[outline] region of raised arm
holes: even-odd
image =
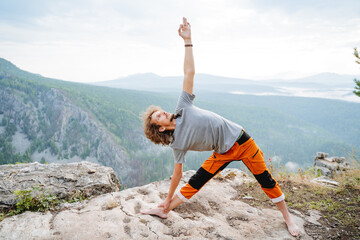
[[[185,47],[184,72],[184,75],[183,90],[189,94],[193,94],[193,88],[195,71],[193,54],[191,36],[191,27],[186,18],[184,16],[183,20],[183,24],[180,24],[180,26],[178,30],[179,36],[183,38],[184,39]]]

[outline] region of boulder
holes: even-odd
[[[56,212],[41,213],[37,212],[27,212],[17,216],[9,217],[0,222],[0,239],[60,239],[146,239],[150,240],[155,239],[200,239],[251,239],[284,240],[293,239],[288,232],[281,214],[278,210],[261,207],[253,207],[242,201],[238,191],[239,185],[254,180],[238,169],[226,169],[209,182],[188,202],[182,204],[170,212],[167,219],[141,214],[141,209],[156,208],[164,199],[169,189],[170,179],[156,182],[143,186],[131,188],[117,192],[107,193],[79,203],[65,204]],[[293,215],[294,222],[301,228],[302,240],[311,239],[304,230],[304,217],[297,215]],[[185,173],[179,187],[185,184],[187,179],[192,175],[193,171]]]
[[[332,177],[333,175],[334,174],[340,172],[338,171],[343,171],[347,170],[350,166],[349,165],[344,157],[339,157],[333,156],[335,157],[329,157],[328,158],[329,154],[321,152],[317,152],[314,162],[314,166],[317,170],[318,168],[324,176]]]
[[[312,180],[312,182],[314,182],[321,183],[321,184],[334,187],[339,186],[339,183],[333,180],[328,178],[329,177],[323,176],[319,176],[321,177],[318,177]]]
[[[320,166],[315,166],[315,170],[319,170],[321,174],[321,175],[329,177],[332,176],[332,173],[328,168]]]
[[[328,153],[318,152],[316,154],[316,158],[321,159],[328,157],[330,155]]]
[[[35,163],[11,165],[0,165],[0,208],[11,208],[17,201],[14,191],[19,190],[31,190],[35,187],[44,188],[61,199],[68,199],[73,192],[77,191],[89,197],[120,190],[121,186],[112,168],[101,166],[97,164],[83,161],[84,162],[80,162],[65,164],[40,164],[36,162]]]
[[[340,167],[338,163],[334,162],[331,161],[325,158],[326,159],[317,159],[314,164],[316,166],[323,167],[328,169],[332,172],[340,170]]]

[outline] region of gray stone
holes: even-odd
[[[34,187],[43,187],[60,198],[61,199],[68,199],[73,191],[78,191],[89,197],[120,190],[121,186],[112,168],[102,166],[92,163],[83,161],[81,162],[66,164],[43,164],[35,163],[12,165],[0,165],[0,207],[4,208],[8,208],[14,205],[17,201],[14,191],[19,190],[30,190]]]
[[[315,164],[314,164],[315,166],[328,168],[330,171],[334,171],[339,170],[339,164],[335,163],[337,162],[332,162],[322,159],[317,159],[316,161],[315,159]]]
[[[321,226],[321,222],[320,224],[318,221],[321,217],[321,215],[319,211],[317,210],[309,210],[309,216],[306,216],[305,219],[309,222],[316,225]]]
[[[251,239],[284,240],[293,239],[288,232],[280,211],[271,209],[253,207],[239,200],[231,200],[238,196],[239,184],[254,180],[238,170],[234,170],[232,175],[225,180],[215,179],[208,182],[190,201],[179,206],[170,212],[167,219],[161,219],[157,217],[141,214],[139,210],[157,207],[163,200],[169,188],[170,180],[155,182],[144,186],[131,188],[118,192],[103,194],[86,201],[81,204],[69,204],[64,208],[52,213],[48,212],[44,214],[29,212],[16,216],[5,218],[0,224],[0,239],[14,240],[23,239],[130,239],[180,239]],[[304,230],[304,224],[306,220],[299,216],[291,215],[300,229],[302,234],[301,239],[306,240],[311,239]],[[184,172],[185,176],[190,175]]]
[[[319,183],[326,185],[331,186],[338,186],[339,184],[339,183],[333,180],[326,177],[327,176],[322,176],[317,178],[316,178],[311,181]]]
[[[345,163],[346,159],[343,157],[333,157],[333,161],[337,162],[338,163]]]
[[[330,155],[328,153],[318,152],[316,154],[316,158],[322,159],[327,157]]]
[[[345,158],[343,157],[328,157],[327,153],[318,152],[315,157],[314,164],[315,169],[319,169],[324,176],[332,177],[335,174],[340,172],[341,171],[345,171],[349,169],[350,167]]]
[[[320,170],[321,174],[321,175],[326,176],[331,176],[332,174],[331,170],[327,169],[329,168],[319,166],[315,166],[315,171],[316,169]]]

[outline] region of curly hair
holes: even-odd
[[[172,142],[173,138],[172,136],[173,130],[167,130],[163,132],[160,132],[159,129],[161,126],[155,123],[151,123],[151,118],[154,112],[162,110],[161,107],[152,105],[147,108],[147,109],[142,115],[143,125],[143,129],[146,137],[154,143],[157,144],[168,145]]]

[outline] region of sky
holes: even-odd
[[[192,38],[196,72],[231,77],[252,79],[281,78],[297,78],[323,72],[343,74],[360,75],[360,66],[355,63],[353,48],[360,47],[360,1],[356,0],[200,0],[193,1],[187,0],[73,0],[69,1],[27,0],[0,0],[0,57],[9,60],[21,69],[48,77],[77,82],[90,82],[110,80],[134,74],[151,72],[163,76],[178,76],[183,75],[184,45],[177,32],[183,16],[187,17],[192,27]]]

